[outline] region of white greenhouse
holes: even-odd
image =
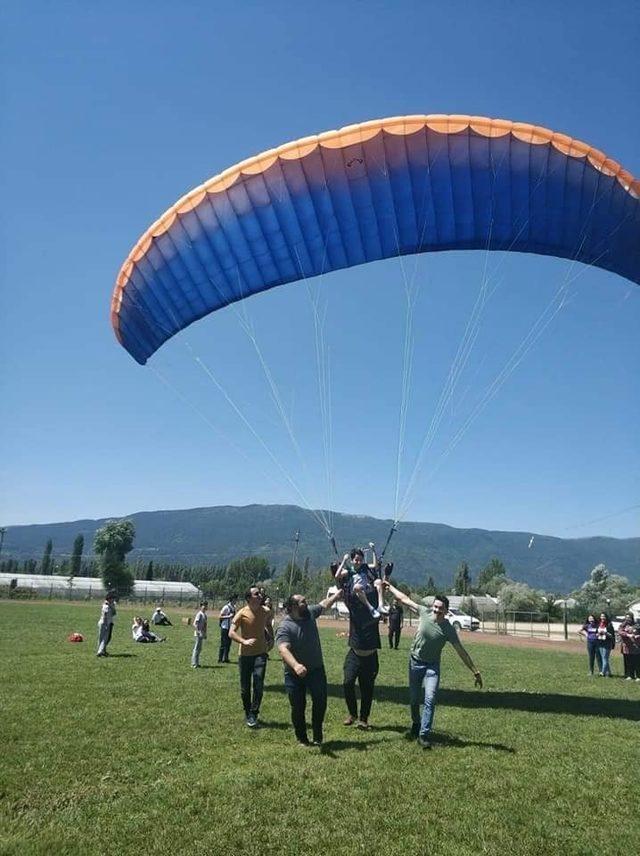
[[[103,598],[106,592],[101,578],[75,577],[71,579],[65,576],[47,575],[15,574],[0,573],[0,589],[17,588],[21,593],[29,591],[33,597],[49,597],[75,599],[90,599]],[[135,580],[131,599],[146,601],[195,601],[201,598],[202,593],[196,586],[187,582],[179,582]]]

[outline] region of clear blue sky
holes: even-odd
[[[292,139],[368,119],[411,113],[469,113],[536,123],[588,141],[640,175],[640,111],[638,107],[640,8],[636,0],[602,2],[501,0],[432,2],[217,3],[203,2],[9,2],[2,12],[2,243],[0,323],[1,476],[0,525],[125,515],[134,511],[224,504],[303,503],[193,359],[193,352],[206,362],[313,506],[327,506],[310,297],[303,285],[286,286],[247,301],[247,311],[300,445],[301,464],[275,410],[258,359],[233,310],[225,310],[198,323],[163,347],[143,369],[116,342],[108,320],[111,291],[119,267],[139,235],[184,192],[240,160]],[[593,534],[638,536],[640,493],[640,289],[598,269],[573,270],[572,297],[440,465],[441,454],[568,275],[569,263],[546,258],[493,255],[488,260],[494,293],[483,314],[475,345],[427,459],[406,519],[579,537]],[[395,260],[332,274],[314,287],[325,311],[331,373],[334,509],[351,513],[393,517],[405,315],[402,270]],[[485,262],[483,253],[448,253],[406,262],[416,285],[414,360],[402,477],[405,484],[480,288]],[[354,358],[355,342],[370,334],[368,359]]]

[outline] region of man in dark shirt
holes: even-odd
[[[343,690],[349,716],[343,722],[348,726],[355,724],[359,729],[366,730],[370,728],[368,721],[372,705],[374,688],[379,666],[377,650],[381,648],[379,628],[379,619],[373,618],[369,610],[355,597],[350,597],[346,600],[349,611],[349,648],[343,665]],[[360,713],[359,718],[355,687],[357,679],[360,690]],[[378,596],[376,592],[366,593],[371,602]]]
[[[401,630],[403,625],[404,612],[402,607],[397,600],[394,600],[388,615],[388,633],[389,647],[392,649],[398,649],[401,634]]]
[[[318,630],[316,620],[324,609],[330,608],[342,595],[340,590],[315,605],[308,606],[305,596],[299,594],[291,595],[285,603],[286,617],[277,629],[275,642],[284,662],[284,681],[291,708],[291,717],[297,741],[303,745],[321,745],[323,737],[322,727],[327,704],[327,682]],[[305,715],[307,690],[311,696],[312,706],[312,724],[313,742],[309,744]]]

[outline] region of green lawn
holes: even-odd
[[[370,733],[355,732],[342,726],[341,665],[347,643],[328,628],[322,632],[330,695],[323,750],[298,748],[292,736],[280,662],[274,654],[268,666],[261,731],[249,731],[243,723],[236,665],[217,666],[217,621],[211,620],[200,671],[190,670],[191,630],[182,624],[166,629],[170,640],[164,645],[133,645],[129,630],[133,609],[120,608],[109,659],[94,657],[98,605],[1,603],[0,608],[0,660],[2,707],[2,753],[0,763],[0,853],[21,854],[289,854],[508,854],[636,852],[639,836],[640,684],[586,677],[586,656],[555,651],[520,650],[485,645],[475,636],[469,647],[486,680],[484,691],[473,690],[471,676],[450,650],[445,653],[434,750],[426,752],[404,738],[408,720],[406,681],[408,639],[396,653],[383,649]],[[74,645],[64,641],[73,629],[85,634],[86,643]]]

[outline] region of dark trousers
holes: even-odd
[[[358,718],[355,684],[357,679],[361,698],[360,707],[360,720],[367,723],[371,709],[375,682],[378,671],[378,658],[377,651],[367,656],[359,656],[350,648],[344,661],[343,672],[343,688],[345,701],[350,715],[354,718]]]
[[[301,678],[285,671],[285,687],[291,707],[291,718],[297,740],[306,743],[308,739],[305,713],[307,692],[311,695],[312,715],[312,725],[313,741],[322,742],[323,734],[322,727],[327,705],[327,681],[324,666],[309,671],[305,677]]]
[[[594,671],[594,665],[597,657],[598,672],[602,672],[602,664],[597,641],[594,640],[593,642],[589,641],[587,645],[589,661],[589,669],[592,675]]]
[[[640,655],[634,654],[623,654],[624,666],[624,676],[634,679],[636,678],[640,678]]]
[[[229,662],[229,656],[231,644],[231,640],[229,637],[229,629],[220,628],[220,645],[219,649],[218,662]]]
[[[240,656],[238,660],[239,664],[241,696],[246,717],[250,714],[258,715],[263,694],[267,657],[266,653],[261,655]]]
[[[398,648],[401,635],[401,627],[391,627],[390,625],[388,635],[389,643],[389,647],[397,649]]]

